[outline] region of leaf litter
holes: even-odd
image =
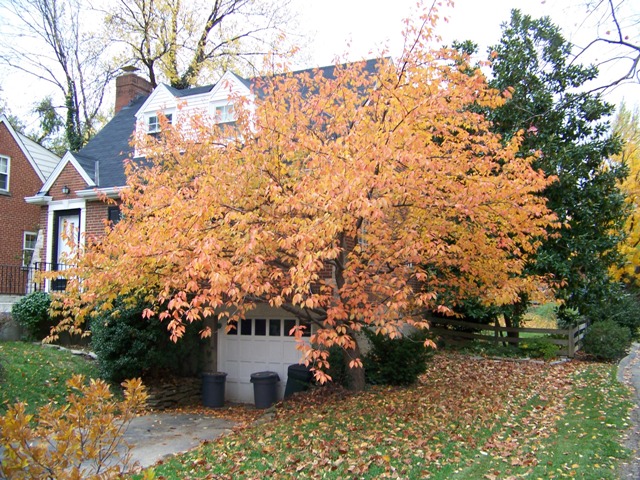
[[[486,478],[527,478],[550,461],[549,443],[559,435],[598,435],[592,431],[557,431],[568,405],[580,412],[582,398],[573,394],[576,388],[584,385],[585,372],[589,373],[590,382],[605,381],[611,366],[574,361],[555,364],[469,357],[458,353],[441,352],[433,358],[419,383],[411,387],[373,387],[362,394],[354,394],[335,386],[318,388],[277,405],[273,420],[256,425],[254,414],[238,414],[246,422],[232,434],[158,466],[157,478],[186,478]],[[562,467],[545,473],[545,478],[570,478],[578,475],[579,465],[569,457]],[[601,428],[608,428],[607,403],[621,401],[614,395],[603,395],[600,406]],[[615,458],[595,458],[609,469]],[[479,465],[485,468],[482,474],[472,476]]]

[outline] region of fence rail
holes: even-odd
[[[42,291],[46,290],[47,283],[43,280],[36,280],[36,273],[47,271],[58,271],[67,269],[69,266],[62,264],[42,262],[37,262],[27,268],[19,265],[0,265],[0,294],[7,295],[23,295],[37,291]],[[63,279],[58,280],[54,280],[49,283],[49,290],[64,290],[66,283]]]
[[[504,343],[517,344],[531,340],[531,337],[504,336],[503,333],[528,333],[544,335],[553,335],[559,338],[543,337],[548,341],[559,346],[559,355],[573,357],[581,348],[588,324],[584,323],[570,329],[526,328],[505,327],[498,325],[488,325],[473,323],[451,319],[430,318],[431,327],[430,331],[440,336],[453,338],[482,340],[492,342],[496,344]],[[446,327],[454,327],[470,329],[472,331],[457,330]],[[490,334],[486,334],[487,330]]]

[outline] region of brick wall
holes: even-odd
[[[86,239],[92,241],[98,241],[105,233],[105,222],[108,217],[108,208],[113,205],[100,201],[87,202],[86,209]]]
[[[42,186],[42,182],[4,124],[0,124],[0,155],[10,157],[10,167],[9,194],[0,194],[0,264],[7,265],[21,265],[22,261],[23,233],[27,231],[37,232],[40,220],[40,206],[26,204],[24,197],[35,195]]]
[[[54,201],[59,200],[68,200],[76,198],[75,191],[89,188],[89,186],[71,163],[67,163],[50,189],[47,194],[52,197]],[[62,189],[65,185],[69,188],[71,193],[66,195],[62,193]]]

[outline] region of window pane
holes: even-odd
[[[112,206],[108,208],[108,221],[114,225],[118,223],[119,222],[121,218],[121,214],[120,207],[116,206]]]
[[[296,325],[296,320],[287,319],[285,320],[284,321],[284,335],[287,336],[292,336],[290,333],[291,329]]]
[[[269,336],[280,336],[281,334],[281,323],[280,319],[270,319],[269,322]]]
[[[252,320],[250,319],[245,319],[241,320],[240,334],[243,335],[251,335],[252,329]]]
[[[0,190],[8,190],[8,186],[9,178],[8,174],[9,170],[9,159],[6,157],[0,157]]]
[[[155,132],[159,131],[159,124],[157,116],[150,116],[148,120],[148,132]]]
[[[22,266],[29,266],[35,249],[37,238],[37,234],[29,232],[25,232],[23,238],[23,253]]]
[[[256,319],[254,320],[255,324],[255,330],[254,334],[257,336],[262,336],[266,335],[266,320],[264,319]]]
[[[309,337],[311,334],[311,325],[310,323],[305,321],[301,321],[300,324],[301,326],[305,326],[306,327],[303,332],[303,337]]]
[[[25,233],[24,248],[27,249],[35,249],[35,247],[37,239],[37,235],[35,234],[29,233]]]
[[[228,325],[232,325],[232,329],[226,334],[230,335],[237,335],[238,331],[238,324],[235,322],[228,322]]]

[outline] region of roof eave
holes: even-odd
[[[87,200],[99,200],[105,197],[112,199],[118,199],[120,196],[120,192],[127,187],[123,186],[113,187],[97,188],[81,190],[76,191],[75,194],[80,198]]]
[[[34,195],[36,196],[24,197],[25,202],[29,204],[36,205],[47,205],[53,200],[53,196],[39,195]]]

